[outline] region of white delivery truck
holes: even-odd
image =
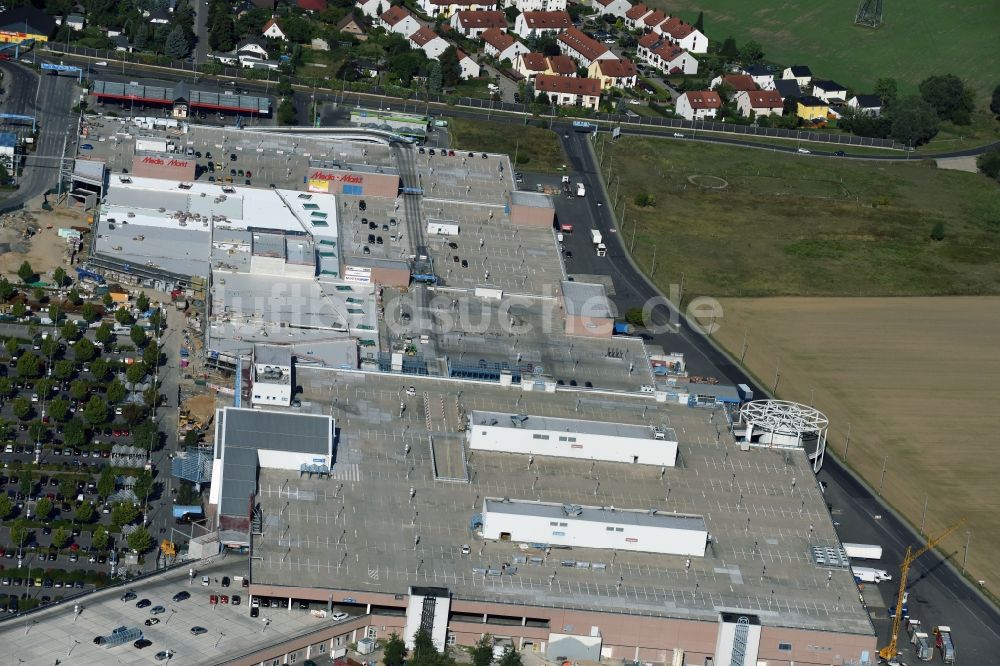
[[[603,241],[602,235],[600,231],[596,229],[591,229],[592,242],[595,246],[601,244]]]
[[[849,543],[844,542],[843,545],[845,552],[850,559],[863,559],[878,560],[882,558],[882,546],[871,544]]]
[[[860,567],[852,566],[851,570],[857,582],[878,583],[892,580],[892,576],[888,572],[884,570],[866,567]]]
[[[585,197],[586,193],[585,187],[583,183],[576,183],[576,196],[581,197]]]

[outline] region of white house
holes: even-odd
[[[355,6],[360,10],[363,15],[372,19],[376,19],[381,14],[383,9],[388,9],[389,4],[388,0],[357,0]]]
[[[568,12],[564,11],[533,11],[531,12],[523,12],[515,19],[514,32],[524,39],[549,34],[555,35],[573,25],[572,20]]]
[[[497,29],[505,32],[507,28],[507,22],[505,14],[501,11],[494,10],[488,11],[462,11],[454,12],[450,20],[451,28],[464,36],[474,39],[478,39],[482,33],[490,29]]]
[[[775,90],[774,74],[766,67],[761,65],[750,65],[742,69],[742,73],[750,76],[761,90]]]
[[[753,90],[751,91],[740,91],[735,96],[737,107],[742,117],[774,115],[779,116],[783,115],[784,108],[781,96],[776,90]]]
[[[845,87],[833,81],[814,79],[812,82],[813,90],[812,95],[829,103],[836,100],[843,101],[847,98],[847,91]]]
[[[485,11],[494,9],[497,2],[488,2],[485,0],[418,0],[418,5],[423,12],[428,15],[434,17],[441,16],[445,18],[450,18],[456,11]]]
[[[265,24],[261,34],[265,37],[287,41],[287,37],[274,17]]]
[[[265,47],[261,44],[259,40],[255,38],[250,38],[239,43],[236,48],[236,52],[237,56],[242,55],[255,55],[260,59],[265,60],[269,58],[269,54]]]
[[[847,101],[847,106],[852,109],[863,114],[873,116],[880,116],[882,109],[882,100],[880,96],[876,94],[862,94],[853,96]]]
[[[66,25],[75,31],[82,31],[85,26],[85,20],[84,16],[77,14],[71,14],[66,17]]]
[[[610,15],[624,19],[628,11],[632,8],[632,4],[626,0],[594,0],[592,7],[602,15]]]
[[[699,54],[708,52],[708,39],[704,34],[692,25],[683,21],[676,17],[671,17],[657,26],[654,31],[670,39],[672,43],[691,53]]]
[[[641,3],[634,6],[626,12],[624,21],[625,25],[631,29],[636,29],[642,25],[644,25],[643,20],[649,15],[654,12],[644,4]]]
[[[516,61],[517,56],[522,53],[526,53],[530,51],[522,42],[518,41],[508,34],[495,29],[485,31],[481,36],[484,46],[484,53],[489,56],[493,57],[500,61],[508,60],[512,63]]]
[[[457,57],[459,62],[460,72],[460,77],[464,80],[480,77],[481,72],[480,65],[466,53],[460,49],[457,49]]]
[[[567,0],[505,0],[504,5],[505,8],[514,7],[521,12],[532,11],[565,11],[567,8]]]
[[[379,26],[390,32],[398,34],[408,38],[412,34],[421,28],[420,24],[408,10],[401,6],[393,6],[380,16],[378,22]]]
[[[697,74],[699,63],[692,55],[670,42],[667,38],[661,37],[652,32],[644,35],[638,41],[637,55],[648,65],[666,74]]]
[[[793,78],[801,89],[810,85],[812,78],[811,70],[808,66],[798,65],[794,65],[784,69],[781,79],[789,80]]]
[[[602,59],[614,59],[618,57],[606,46],[590,37],[577,28],[571,27],[558,34],[557,45],[562,53],[575,59],[583,68],[589,68],[592,62]]]
[[[535,78],[535,93],[544,93],[548,96],[550,103],[560,106],[576,106],[596,110],[599,104],[601,89],[601,82],[596,79],[539,74]]]
[[[444,51],[449,47],[449,43],[439,36],[430,28],[422,27],[409,36],[409,42],[412,48],[419,49],[423,51],[428,59],[437,60]]]
[[[689,91],[682,94],[677,100],[675,107],[676,113],[688,120],[694,120],[710,118],[715,118],[722,103],[720,96],[715,91]]]

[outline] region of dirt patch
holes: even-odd
[[[1000,496],[994,489],[1000,473],[1000,458],[989,453],[995,434],[993,411],[1000,374],[1000,354],[996,346],[996,333],[1000,328],[1000,297],[956,297],[948,298],[813,298],[723,299],[725,315],[714,337],[738,359],[746,335],[745,366],[769,389],[778,371],[778,396],[814,405],[830,417],[830,448],[843,458],[848,427],[852,430],[846,461],[877,489],[884,459],[887,465],[882,495],[919,528],[925,499],[927,503],[925,532],[938,533],[964,515],[969,523],[945,541],[943,547],[961,562],[968,530],[972,533],[968,562],[969,573],[996,594],[1000,592]]]
[[[18,283],[17,271],[23,261],[27,260],[43,282],[47,280],[52,271],[58,266],[68,267],[68,245],[66,240],[58,236],[58,229],[76,226],[87,226],[87,215],[77,211],[65,209],[57,209],[52,211],[19,212],[4,216],[0,220],[0,248],[5,246],[10,249],[0,254],[0,274]],[[33,235],[26,235],[25,230],[34,231]]]

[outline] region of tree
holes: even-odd
[[[890,133],[893,139],[910,147],[914,147],[924,144],[937,134],[939,127],[938,117],[933,107],[920,97],[912,96],[900,100],[889,108],[889,112],[891,119]]]
[[[977,166],[982,173],[993,179],[1000,181],[1000,149],[994,149],[984,153],[977,158]]]
[[[47,521],[53,510],[53,505],[51,500],[43,497],[36,502],[35,511],[38,518],[43,521]]]
[[[134,320],[130,311],[126,307],[122,306],[117,309],[115,313],[115,320],[122,326],[131,326]]]
[[[9,356],[13,356],[18,352],[19,348],[19,343],[17,339],[12,337],[7,339],[4,343],[4,347]]]
[[[63,477],[59,483],[59,493],[67,502],[76,495],[77,485],[74,479],[67,477]]]
[[[22,301],[18,301],[13,304],[11,311],[14,317],[19,319],[24,317],[27,313],[27,308],[26,304]]]
[[[1000,116],[1000,85],[997,85],[993,90],[991,98],[990,109],[995,115]],[[2,292],[0,292],[0,297],[2,297]]]
[[[29,497],[33,494],[34,488],[34,481],[30,472],[25,472],[19,482],[19,490],[25,497]]]
[[[170,59],[179,60],[187,56],[190,50],[190,45],[185,31],[182,26],[177,25],[168,35],[164,45],[164,52]]]
[[[96,358],[91,364],[91,372],[97,381],[103,382],[108,376],[110,372],[110,364],[105,358]]]
[[[522,666],[522,661],[519,654],[512,646],[508,645],[498,663],[498,666]]]
[[[18,270],[18,276],[24,284],[34,283],[37,279],[37,276],[30,263],[27,260],[23,261]]]
[[[74,321],[66,321],[60,329],[60,338],[64,340],[71,340],[75,341],[79,337],[80,329]]]
[[[0,398],[10,398],[15,394],[16,390],[14,382],[9,377],[0,377]]]
[[[54,284],[58,287],[62,287],[66,285],[67,281],[67,275],[64,269],[60,266],[55,269],[53,273],[53,280]]]
[[[116,489],[115,476],[109,467],[102,468],[102,470],[97,483],[97,489],[98,495],[106,500]]]
[[[148,311],[150,306],[150,301],[148,297],[144,292],[140,292],[136,300],[136,307],[138,311],[144,313]]]
[[[13,296],[16,290],[6,277],[0,279],[0,300],[7,301]]]
[[[52,534],[52,545],[59,549],[61,549],[67,545],[71,537],[70,532],[63,527],[57,527]]]
[[[735,40],[732,36],[728,36],[724,41],[720,49],[720,55],[729,60],[735,59],[740,55]]]
[[[87,338],[82,338],[75,346],[74,356],[77,361],[83,362],[87,362],[94,358],[96,351],[94,344]]]
[[[24,518],[19,518],[14,521],[9,530],[12,545],[16,545],[20,548],[27,541],[30,534],[30,529],[27,522]]]
[[[140,325],[133,325],[130,331],[130,339],[136,347],[141,349],[146,344],[147,336],[145,331]]]
[[[297,122],[297,111],[294,102],[294,96],[284,97],[279,105],[277,114],[279,124],[285,126],[294,126]]]
[[[84,417],[89,424],[96,425],[100,425],[106,422],[108,417],[108,412],[107,405],[104,399],[96,395],[91,397],[84,408]]]
[[[428,91],[434,93],[440,93],[442,90],[442,81],[443,77],[441,64],[437,60],[431,64],[428,76]]]
[[[211,25],[209,35],[209,43],[212,49],[216,51],[225,52],[231,51],[235,48],[237,36],[235,26],[231,16],[219,12],[214,15]]]
[[[69,403],[64,399],[60,397],[57,397],[50,402],[48,406],[48,412],[51,417],[60,422],[65,421],[69,414]]]
[[[109,384],[107,392],[107,399],[110,404],[120,404],[125,397],[127,392],[125,385],[120,380],[116,379]]]
[[[152,546],[152,538],[148,531],[145,527],[139,527],[131,532],[127,538],[127,543],[130,548],[137,553],[144,553]]]
[[[895,102],[898,96],[898,86],[896,80],[890,77],[878,78],[875,88],[875,91],[882,101],[883,105],[890,105]]]
[[[760,63],[764,56],[763,46],[754,40],[750,40],[743,45],[739,52],[739,58],[744,65]]]
[[[105,346],[111,343],[115,336],[114,335],[112,327],[107,323],[103,323],[96,329],[95,336],[96,340]]]
[[[29,417],[32,411],[32,407],[27,398],[19,397],[14,400],[13,407],[14,414],[18,419],[25,420]]]
[[[640,327],[646,326],[642,308],[635,307],[627,310],[624,317],[625,321],[633,326]]]
[[[29,424],[28,431],[30,441],[39,442],[39,443],[46,440],[48,436],[48,427],[40,421],[35,421]]]
[[[697,18],[693,25],[695,29],[703,33],[704,33],[704,12],[700,10]]]
[[[473,647],[469,649],[470,654],[473,666],[490,666],[493,659],[493,637],[487,633],[482,636]]]
[[[138,508],[134,506],[131,502],[119,502],[112,507],[111,516],[112,524],[119,530],[123,525],[133,524],[139,513]]]
[[[48,315],[49,319],[53,322],[58,322],[62,315],[61,308],[56,304],[51,304],[48,309]]]
[[[4,520],[12,513],[14,506],[14,501],[6,494],[2,494],[0,497],[0,520]]]
[[[75,287],[71,288],[67,295],[68,300],[75,306],[80,306],[83,301],[78,291]]]
[[[113,307],[114,301],[110,293],[105,293],[102,299],[102,304],[107,308]]]
[[[142,381],[146,375],[146,371],[142,363],[134,363],[127,367],[126,374],[126,378],[128,382],[134,385]]]
[[[41,363],[39,357],[32,353],[25,353],[18,359],[17,368],[18,376],[22,378],[33,378],[38,377],[41,373]]]
[[[404,641],[394,631],[389,637],[383,649],[383,658],[384,666],[403,666],[407,654],[407,650]]]
[[[67,445],[75,448],[83,445],[86,438],[86,430],[82,422],[78,419],[74,418],[67,422],[64,428],[64,441]]]
[[[91,522],[94,518],[96,512],[92,503],[88,502],[84,502],[77,507],[74,512],[74,520],[81,524],[86,524]]]
[[[159,347],[155,342],[151,342],[143,349],[142,360],[148,372],[152,371],[155,367],[159,365],[160,357],[160,352]]]
[[[60,380],[65,380],[70,378],[73,374],[75,370],[75,365],[73,361],[67,360],[60,360],[55,363],[53,369],[53,373],[56,378]]]
[[[442,54],[439,59],[440,67],[442,75],[442,86],[449,88],[456,86],[461,81],[461,68],[458,56],[457,48],[454,46],[449,46]]]
[[[56,386],[56,381],[48,377],[43,377],[37,381],[35,387],[37,392],[41,398],[46,399],[52,394]]]
[[[94,549],[103,550],[107,548],[109,543],[109,534],[104,526],[97,526],[92,534],[91,543]]]
[[[41,354],[44,358],[49,358],[55,355],[59,352],[59,345],[54,336],[49,336],[42,341],[40,346]]]
[[[148,420],[139,423],[132,429],[133,445],[139,448],[156,450],[158,448],[159,440],[159,432],[155,424]]]
[[[97,320],[98,316],[98,312],[96,306],[89,302],[85,302],[82,307],[82,315],[87,322],[91,323]]]
[[[83,400],[87,395],[89,391],[89,383],[83,380],[76,380],[70,384],[70,393],[71,397],[77,400]]]
[[[136,483],[133,490],[137,498],[141,501],[144,501],[152,493],[154,485],[154,481],[151,473],[146,470],[141,470],[136,477]]]
[[[937,221],[933,226],[930,233],[930,238],[935,241],[943,241],[945,234],[945,228],[943,222]]]
[[[412,666],[434,666],[438,660],[439,654],[434,644],[429,632],[425,629],[421,628],[416,633],[414,637],[414,645],[411,657],[407,662]]]
[[[966,88],[960,78],[951,74],[928,77],[919,84],[920,96],[934,109],[940,120],[949,120],[957,124],[969,124],[974,104],[971,90]]]

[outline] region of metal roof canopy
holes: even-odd
[[[187,90],[186,86],[174,88],[105,81],[94,81],[91,91],[95,96],[167,104],[182,100],[187,102],[191,108],[216,109],[261,114],[270,114],[270,100],[265,97],[223,94],[204,91]]]

